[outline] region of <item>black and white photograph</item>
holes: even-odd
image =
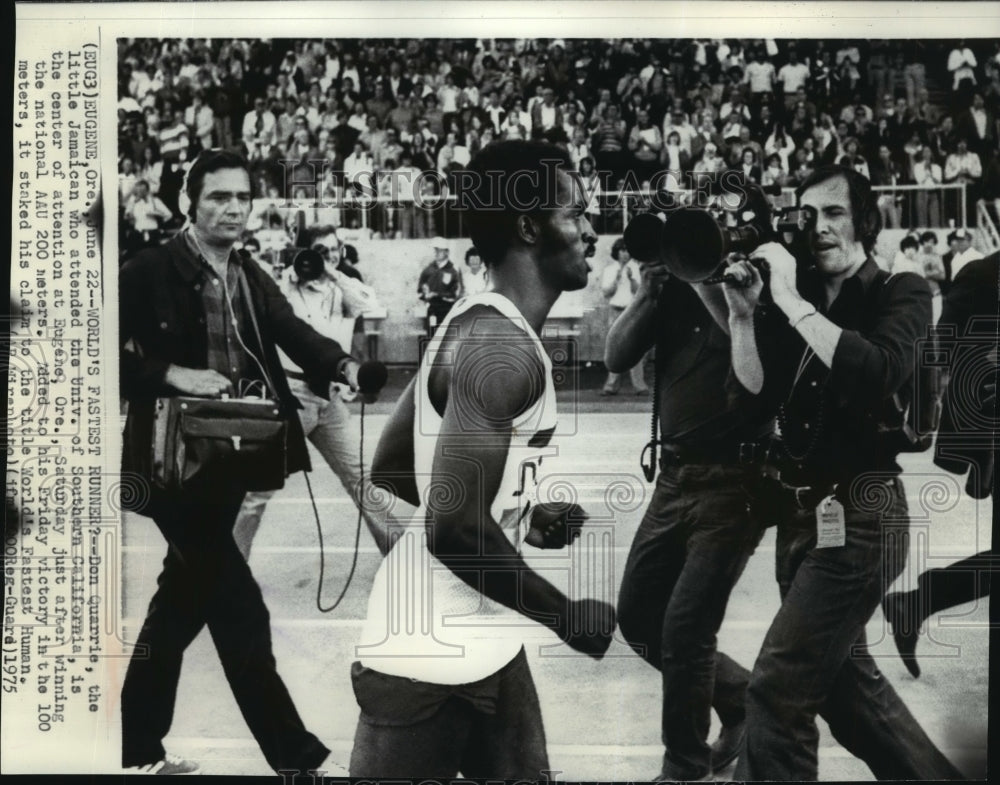
[[[986,780],[995,766],[989,708],[998,355],[1000,328],[1000,16],[992,4],[838,4],[830,15],[784,3],[287,3],[98,4],[79,30],[44,39],[44,4],[22,4],[15,58],[15,152],[4,615],[3,773],[260,776],[292,781],[757,781]],[[80,17],[80,8],[52,5],[51,24]]]

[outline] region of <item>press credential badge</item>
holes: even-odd
[[[817,537],[816,548],[842,547],[846,540],[846,528],[844,510],[842,504],[831,495],[822,500],[816,509],[817,529]]]

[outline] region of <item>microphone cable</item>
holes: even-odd
[[[365,403],[363,398],[361,402],[359,451],[360,477],[357,491],[358,495],[357,503],[358,511],[352,558],[350,569],[344,585],[339,595],[332,605],[324,607],[322,603],[322,595],[325,571],[325,549],[321,523],[318,511],[309,478],[310,471],[304,472],[305,478],[316,523],[320,550],[320,567],[316,598],[316,606],[321,613],[327,613],[336,609],[340,604],[349,588],[355,573],[359,556],[360,534],[362,523],[364,501],[364,439]]]

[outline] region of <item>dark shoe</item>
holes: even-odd
[[[633,394],[636,396],[646,396],[650,393],[649,388],[635,389]]]
[[[665,753],[664,755],[661,771],[651,781],[656,783],[665,782],[690,782],[713,781],[712,770],[699,777],[689,776],[680,776],[677,771],[672,769]]]
[[[886,595],[883,600],[882,607],[884,615],[892,630],[896,647],[904,664],[915,679],[920,676],[920,669],[915,656],[915,650],[917,642],[920,624],[915,613],[917,603],[912,592],[894,592]]]
[[[617,395],[618,391],[613,389],[603,388],[600,393],[601,396],[610,396]]]
[[[711,746],[711,769],[713,774],[718,773],[734,761],[738,757],[746,735],[746,723],[744,721],[728,727],[723,725],[716,740]]]

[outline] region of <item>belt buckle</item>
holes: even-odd
[[[810,508],[803,504],[802,497],[803,494],[812,490],[812,486],[802,486],[794,488],[794,498],[799,509],[804,511],[810,509]]]

